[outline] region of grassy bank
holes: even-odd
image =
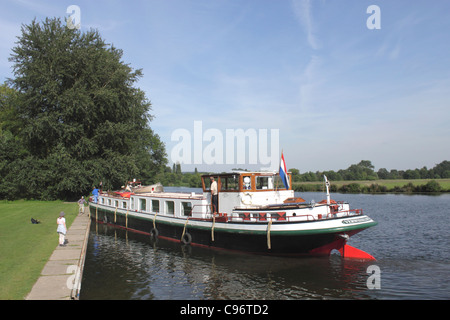
[[[331,186],[330,190],[333,192],[352,193],[425,193],[450,192],[450,179],[413,179],[409,180],[401,179],[396,180],[378,180],[356,181],[331,181]],[[293,185],[294,190],[302,192],[313,191],[324,191],[325,189],[323,182],[294,182]]]
[[[0,201],[0,300],[10,299],[17,300],[25,298],[38,278],[44,266],[58,244],[58,237],[56,231],[56,220],[61,210],[66,213],[66,223],[69,228],[77,214],[77,205],[73,203],[65,203],[61,201]],[[31,217],[40,220],[41,224],[31,224]]]

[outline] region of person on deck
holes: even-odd
[[[95,187],[94,188],[92,192],[94,199],[94,203],[97,203],[98,201],[99,190]]]
[[[210,178],[211,182],[211,201],[213,212],[213,213],[217,213],[218,209],[218,188],[217,183],[214,179],[214,177],[212,177]]]

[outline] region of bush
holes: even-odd
[[[338,189],[339,192],[346,193],[360,193],[362,190],[363,189],[361,185],[357,183],[350,183],[352,184],[344,185]]]
[[[426,184],[422,186],[421,187],[421,191],[424,192],[430,192],[432,193],[437,192],[441,192],[442,190],[442,188],[438,182],[434,180],[431,180]]]

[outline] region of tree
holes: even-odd
[[[448,160],[444,161],[443,161],[435,166],[432,170],[433,170],[435,176],[437,176],[441,178],[450,178],[450,161],[446,161]]]
[[[20,132],[21,128],[23,127],[23,123],[20,118],[17,117],[15,105],[17,104],[18,92],[12,88],[10,88],[6,83],[1,85],[0,86],[0,132],[5,131],[9,131],[15,135]]]
[[[76,29],[69,29],[58,19],[47,19],[41,23],[34,21],[29,25],[22,25],[22,34],[17,41],[10,59],[13,65],[15,79],[9,79],[9,84],[19,93],[15,112],[17,119],[23,123],[23,128],[18,135],[30,155],[18,160],[31,165],[35,172],[29,183],[41,191],[28,189],[29,195],[50,198],[75,198],[90,191],[92,187],[102,181],[104,187],[118,188],[134,176],[148,183],[152,182],[157,173],[163,170],[167,162],[164,144],[149,126],[151,105],[144,92],[133,86],[142,75],[141,69],[134,70],[122,61],[122,50],[106,44],[98,32],[94,30],[84,33]]]
[[[385,168],[380,168],[377,173],[377,174],[380,180],[381,179],[388,179],[389,177],[389,173],[387,169]]]

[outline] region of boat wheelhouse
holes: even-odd
[[[339,250],[343,256],[370,259],[374,257],[346,244],[349,237],[377,223],[363,213],[361,209],[350,209],[349,203],[330,200],[327,182],[327,199],[317,203],[296,197],[291,187],[286,188],[277,173],[267,172],[232,172],[221,174],[202,175],[202,193],[188,192],[167,192],[160,186],[147,188],[141,187],[138,192],[101,192],[97,203],[90,202],[91,217],[97,221],[147,234],[156,239],[163,238],[188,244],[220,249],[234,250],[246,252],[279,255],[329,255],[333,249]],[[213,210],[211,203],[211,177],[217,182],[218,196],[218,210]],[[291,176],[289,172],[288,177],[290,182]]]

